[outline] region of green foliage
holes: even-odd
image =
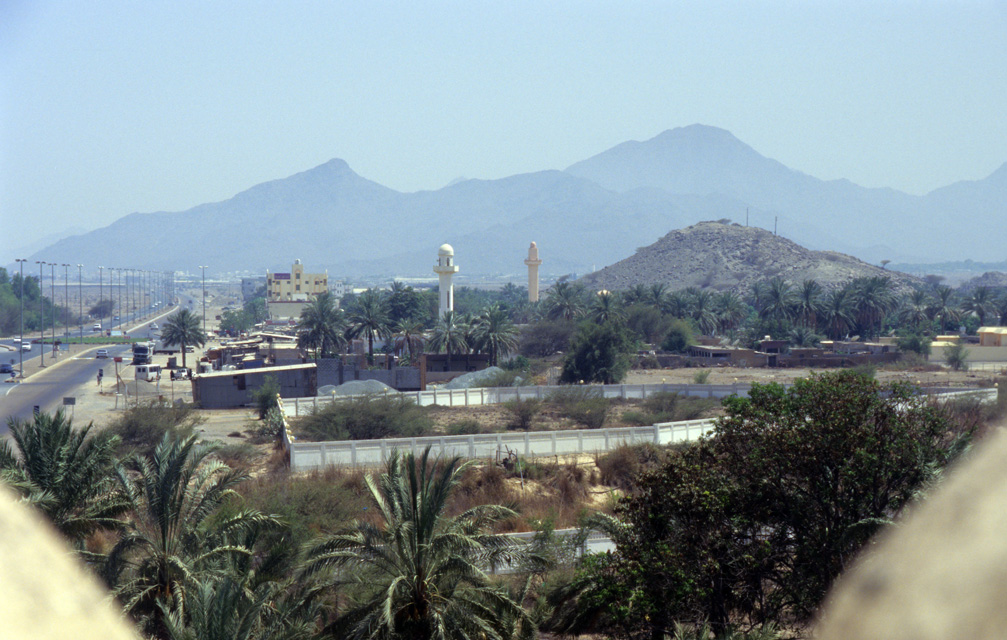
[[[258,414],[260,419],[264,419],[270,411],[279,407],[280,383],[275,375],[270,374],[265,376],[263,384],[251,394],[257,408]]]
[[[572,386],[554,391],[547,398],[548,403],[555,406],[561,416],[569,418],[587,428],[593,429],[602,428],[608,416],[610,405],[609,400],[603,397],[600,389],[589,387]]]
[[[969,365],[968,361],[970,353],[962,342],[956,342],[951,345],[946,347],[944,353],[945,361],[953,370],[958,371],[968,370]]]
[[[428,434],[432,431],[433,423],[425,410],[410,399],[395,395],[381,395],[328,402],[308,415],[294,420],[293,427],[297,434],[305,439],[318,441],[376,439],[390,437],[414,437]]]
[[[693,384],[708,384],[708,380],[712,370],[707,369],[703,369],[693,374]]]
[[[870,363],[865,363],[863,364],[859,364],[850,368],[850,372],[868,379],[873,379],[876,377],[877,367]]]
[[[203,346],[207,340],[207,336],[202,332],[201,325],[202,317],[194,315],[188,308],[182,308],[167,318],[161,330],[161,340],[166,345],[180,345],[182,356],[182,367],[186,368],[186,346],[191,345]]]
[[[518,386],[517,383],[526,379],[526,376],[520,370],[501,370],[503,371],[494,372],[479,379],[473,386],[475,388],[484,388],[511,387]]]
[[[865,377],[846,371],[797,381],[789,390],[775,384],[753,386],[748,398],[726,398],[727,415],[718,422],[714,435],[698,444],[669,450],[660,468],[643,474],[634,492],[618,509],[625,526],[617,531],[617,553],[601,575],[585,575],[583,582],[595,586],[570,595],[579,613],[601,608],[612,625],[619,623],[650,634],[674,633],[674,623],[710,624],[714,633],[727,633],[731,621],[742,618],[757,623],[793,617],[804,620],[816,609],[829,587],[878,529],[888,522],[961,451],[975,424],[956,425],[906,385],[883,386]],[[606,595],[594,591],[603,582]],[[604,600],[619,592],[619,601]]]
[[[576,329],[575,324],[569,320],[560,319],[556,320],[543,320],[526,326],[521,334],[520,345],[520,351],[523,355],[545,357],[567,351]]]
[[[523,554],[513,542],[501,536],[485,533],[488,526],[515,513],[498,505],[479,505],[455,517],[446,516],[447,501],[459,483],[465,467],[457,458],[434,464],[428,448],[420,457],[392,455],[381,478],[367,477],[367,488],[379,523],[355,522],[349,528],[320,542],[309,551],[309,561],[303,575],[309,577],[335,570],[339,580],[359,594],[329,629],[334,638],[497,638],[506,629],[535,633],[523,608],[489,580],[483,569],[504,560],[519,562]]]
[[[675,353],[684,353],[693,342],[693,330],[690,324],[683,319],[676,318],[671,321],[667,332],[661,346],[664,351]]]
[[[516,371],[525,372],[530,370],[531,363],[528,358],[523,355],[518,355],[500,364],[501,368],[507,371]]]
[[[29,422],[8,418],[7,425],[15,445],[13,449],[9,440],[0,441],[0,479],[10,485],[46,516],[57,530],[72,541],[79,543],[92,533],[101,529],[118,529],[124,524],[119,518],[125,512],[126,504],[121,493],[117,491],[112,479],[112,472],[118,440],[115,435],[105,432],[90,436],[91,424],[79,430],[73,428],[71,419],[60,410],[54,414],[40,413]]]
[[[466,419],[457,420],[448,424],[445,430],[446,435],[470,435],[482,433],[483,429],[479,421],[472,418],[464,418]]]
[[[503,404],[503,408],[508,412],[510,419],[507,427],[527,431],[532,427],[534,420],[542,410],[542,403],[540,400],[529,398],[531,399],[521,399],[508,401]]]
[[[205,421],[195,410],[191,404],[181,403],[172,404],[162,401],[153,401],[126,409],[105,431],[118,437],[120,442],[118,450],[120,455],[150,455],[167,434],[177,437],[184,437],[192,433],[194,429]]]
[[[569,353],[564,360],[560,379],[561,383],[593,382],[612,384],[621,382],[628,371],[630,363],[628,355],[632,346],[625,330],[621,325],[609,322],[601,325],[586,322],[579,326]]]
[[[896,343],[900,351],[916,353],[922,356],[930,356],[931,347],[931,339],[927,336],[913,332],[897,338]]]
[[[719,401],[715,399],[698,397],[682,396],[672,392],[660,392],[647,397],[642,404],[645,411],[627,411],[622,414],[622,421],[631,425],[646,426],[660,423],[681,421],[697,419],[710,410],[719,405]]]
[[[126,611],[142,621],[147,633],[160,629],[165,617],[183,610],[189,593],[203,580],[218,573],[222,563],[230,557],[250,554],[249,549],[242,545],[238,537],[277,522],[255,511],[240,511],[216,522],[212,520],[225,501],[235,495],[234,488],[248,477],[210,456],[215,447],[197,443],[195,434],[179,438],[167,433],[150,456],[136,456],[117,470],[116,479],[128,502],[132,527],[116,543],[108,555],[103,567],[105,578]]]

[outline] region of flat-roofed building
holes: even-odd
[[[302,301],[309,301],[318,295],[328,290],[328,273],[305,273],[302,262],[298,259],[292,264],[290,272],[266,273],[267,301],[271,302]]]

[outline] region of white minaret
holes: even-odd
[[[432,270],[439,275],[439,317],[442,317],[446,311],[453,311],[453,291],[452,276],[460,270],[454,263],[454,251],[450,244],[442,244],[438,251],[438,261]]]
[[[532,241],[528,253],[528,257],[524,262],[528,267],[528,298],[530,302],[537,302],[539,299],[539,283],[538,270],[543,261],[539,259],[538,247],[534,241]]]

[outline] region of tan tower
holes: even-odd
[[[543,263],[539,256],[538,249],[536,243],[532,241],[528,253],[528,257],[524,262],[528,267],[528,298],[530,302],[537,302],[539,299],[539,279],[538,272],[539,266]]]
[[[450,244],[442,244],[438,251],[438,263],[434,266],[433,271],[439,275],[439,317],[443,317],[446,311],[453,311],[453,291],[452,276],[459,271],[458,266],[454,264],[454,251]]]

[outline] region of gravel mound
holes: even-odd
[[[443,386],[444,389],[460,389],[471,388],[478,385],[484,381],[502,372],[501,368],[493,366],[486,369],[467,373],[455,378]]]
[[[318,395],[327,397],[333,395],[341,396],[354,395],[374,394],[390,392],[391,393],[396,392],[395,389],[377,380],[359,380],[357,381],[350,381],[338,386],[328,385],[322,387],[318,389]]]

